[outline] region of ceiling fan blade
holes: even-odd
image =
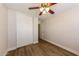
[[[39,15],[42,15],[43,11],[42,13],[41,11]]]
[[[39,9],[41,7],[31,7],[28,9]]]
[[[58,3],[48,3],[48,6],[51,6],[56,4]]]
[[[51,14],[54,14],[55,12],[51,10],[47,11]]]

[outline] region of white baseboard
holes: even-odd
[[[16,47],[12,47],[14,48],[9,48],[4,52],[2,56],[6,56],[9,50],[10,51],[16,49]]]
[[[37,42],[39,41],[35,41],[35,42],[32,43],[34,44],[39,43]]]
[[[6,56],[8,52],[7,49],[4,54],[1,56]]]
[[[7,52],[8,51],[15,50],[17,48],[15,47],[11,47],[13,48],[8,48]]]
[[[79,51],[76,51],[67,47],[64,46],[56,43],[48,40],[47,39],[43,39],[47,41],[47,42],[51,42],[50,43],[62,48],[75,54],[79,56]]]
[[[14,49],[19,48],[19,46],[17,47],[8,48],[6,52],[5,51],[4,56],[9,52],[7,51],[16,50]],[[39,43],[37,42],[39,41],[35,41],[35,42],[32,43],[34,44]],[[24,44],[24,46],[25,46],[25,45]]]

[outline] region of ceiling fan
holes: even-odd
[[[50,14],[54,14],[54,11],[53,11],[49,8],[57,3],[41,3],[41,6],[39,7],[32,7],[28,8],[31,10],[36,9],[40,9],[40,11],[39,15],[45,14],[49,12]]]

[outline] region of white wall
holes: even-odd
[[[78,55],[79,55],[79,5],[77,6],[76,6],[73,8],[69,9],[69,10],[64,12],[57,15],[56,14],[51,17],[46,19],[41,22],[41,38],[55,44],[72,52]]]
[[[8,28],[7,21],[8,23],[7,18],[7,14],[8,16],[7,10],[8,12],[7,8],[5,8],[1,3],[0,6],[0,55],[4,55],[8,52],[7,51],[8,40],[7,42],[8,35]]]
[[[8,10],[8,50],[11,50],[16,48],[17,46],[17,38],[16,25],[16,11],[9,9]]]

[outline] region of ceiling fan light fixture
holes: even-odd
[[[42,4],[38,7],[39,6],[35,7],[31,7],[29,8],[30,10],[35,9],[39,9],[40,13],[39,12],[39,16],[43,14],[50,13],[50,14],[54,14],[54,11],[51,10],[51,6],[52,6],[57,3],[40,3]]]
[[[46,11],[44,9],[43,14],[46,14]]]
[[[46,11],[48,12],[49,11],[49,7],[45,8]]]
[[[42,6],[40,9],[41,13],[44,9]]]

